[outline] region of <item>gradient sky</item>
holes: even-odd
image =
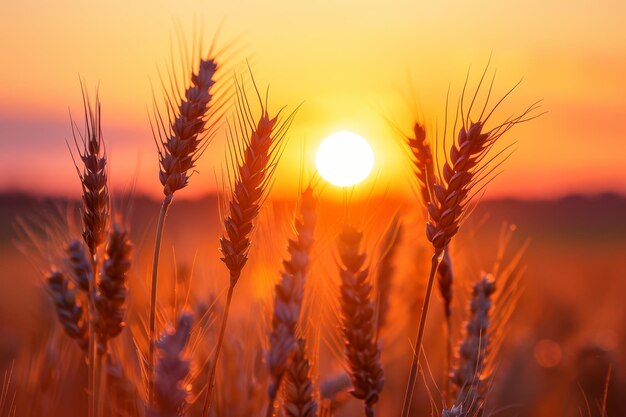
[[[489,187],[490,196],[551,197],[573,192],[590,193],[610,191],[626,192],[626,75],[626,2],[614,0],[598,2],[565,0],[461,1],[351,1],[248,0],[210,1],[118,0],[104,2],[69,0],[4,2],[0,16],[0,49],[4,54],[0,70],[0,189],[78,195],[79,187],[64,140],[71,137],[68,110],[79,116],[81,110],[79,74],[92,92],[98,84],[103,107],[103,128],[108,147],[112,182],[116,188],[127,187],[135,177],[140,191],[158,195],[157,160],[149,124],[152,83],[158,86],[158,69],[166,69],[179,24],[190,41],[195,21],[204,31],[207,46],[221,23],[220,46],[236,40],[227,68],[243,71],[247,58],[260,85],[270,84],[270,108],[302,106],[292,128],[275,187],[277,193],[292,194],[303,162],[310,173],[315,147],[327,134],[347,128],[370,140],[376,156],[375,175],[360,188],[405,191],[409,172],[390,123],[408,131],[416,108],[430,127],[442,126],[447,87],[456,98],[470,66],[470,85],[474,85],[491,54],[491,70],[497,70],[496,92],[502,94],[522,77],[524,82],[501,109],[501,119],[542,98],[546,116],[513,130],[506,143],[517,142],[515,154],[507,161],[504,172]],[[213,189],[224,159],[224,135],[220,135],[205,154],[185,196],[195,196]],[[157,101],[163,96],[157,87]]]

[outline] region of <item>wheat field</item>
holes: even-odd
[[[350,416],[533,417],[557,416],[618,417],[626,415],[626,323],[623,304],[626,242],[625,200],[619,195],[528,201],[482,199],[534,125],[550,111],[538,97],[517,106],[528,83],[502,81],[491,58],[465,72],[465,78],[447,80],[454,88],[442,91],[439,115],[407,102],[404,122],[382,113],[389,135],[385,140],[400,151],[395,161],[408,194],[374,193],[372,183],[338,184],[362,168],[358,146],[331,149],[330,159],[280,167],[296,147],[304,150],[306,139],[292,132],[307,105],[306,96],[292,103],[276,101],[274,90],[296,88],[256,74],[264,59],[241,46],[195,30],[191,41],[178,33],[169,60],[152,86],[152,102],[146,104],[152,152],[146,156],[158,194],[146,196],[136,190],[136,177],[124,178],[125,188],[114,186],[111,179],[133,170],[108,147],[106,87],[78,79],[74,94],[82,99],[82,108],[70,108],[67,139],[54,142],[67,153],[67,168],[74,173],[73,198],[46,198],[10,193],[1,195],[1,296],[0,366],[4,376],[0,398],[0,416],[161,417],[346,417]],[[210,180],[217,185],[213,193],[190,200],[185,193]],[[274,191],[288,176],[296,192]],[[384,181],[384,170],[369,174],[377,181]]]

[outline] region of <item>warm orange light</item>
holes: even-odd
[[[315,161],[316,167],[319,173],[324,179],[332,184],[339,186],[351,186],[359,183],[367,178],[373,167],[374,161],[374,157],[372,149],[368,142],[362,137],[350,131],[341,131],[329,135],[319,146],[316,153]]]

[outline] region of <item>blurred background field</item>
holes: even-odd
[[[597,196],[573,196],[552,200],[490,200],[481,202],[452,249],[457,277],[453,320],[460,328],[470,283],[492,267],[503,225],[517,225],[508,252],[514,252],[530,241],[521,263],[527,269],[521,281],[522,293],[515,312],[505,330],[502,352],[503,362],[498,365],[494,385],[502,387],[491,394],[490,401],[505,408],[500,415],[522,416],[575,415],[590,402],[591,415],[598,415],[596,403],[601,400],[607,372],[611,369],[608,416],[619,416],[626,412],[622,395],[626,392],[626,308],[623,300],[626,288],[626,198],[611,193]],[[42,277],[29,259],[16,248],[15,220],[17,216],[27,218],[68,205],[67,201],[12,194],[0,196],[0,266],[0,366],[6,370],[43,335],[54,320],[52,307],[42,287]],[[172,210],[167,228],[164,255],[165,274],[192,277],[192,299],[207,302],[214,296],[220,297],[227,285],[226,277],[214,261],[218,255],[217,240],[221,230],[217,196],[208,196],[203,199],[178,201]],[[260,333],[269,312],[273,283],[277,280],[289,230],[292,204],[270,199],[255,233],[250,269],[242,279],[244,289],[236,295],[235,316]],[[353,201],[352,221],[365,227],[367,247],[375,253],[381,231],[397,208],[408,214],[395,284],[391,316],[403,316],[408,298],[419,299],[424,283],[427,258],[418,256],[423,232],[422,219],[412,219],[410,201],[390,200]],[[415,310],[403,321],[395,322],[383,337],[383,360],[387,374],[387,384],[382,399],[385,412],[397,412],[398,398],[393,393],[402,391],[406,366],[402,355],[410,346],[400,327],[414,330],[419,312]],[[137,258],[130,282],[131,293],[147,292],[148,262],[158,202],[139,196],[133,204],[131,224]],[[323,281],[319,302],[332,297],[332,276],[336,271],[332,250],[334,231],[346,217],[336,215],[347,210],[343,204],[322,201],[320,222],[328,224],[318,230],[312,280]],[[441,315],[439,300],[435,300],[426,342],[426,351],[439,384]],[[320,366],[325,367],[323,356],[332,357],[335,341],[322,341]],[[322,325],[332,329],[336,326],[332,311],[324,316]],[[130,308],[144,314],[148,305],[136,304]],[[327,365],[326,376],[338,371],[335,365]],[[260,316],[250,313],[259,306]]]

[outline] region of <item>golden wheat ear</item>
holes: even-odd
[[[234,289],[241,276],[242,271],[247,261],[255,222],[273,181],[273,175],[282,151],[285,135],[295,116],[297,109],[286,117],[281,117],[281,111],[271,117],[268,110],[267,93],[264,103],[252,76],[252,80],[259,102],[261,115],[255,119],[243,85],[235,80],[237,107],[235,119],[228,127],[229,148],[227,162],[229,167],[228,171],[231,193],[227,214],[224,220],[224,233],[220,241],[222,260],[229,272],[229,287],[215,353],[209,373],[207,394],[203,409],[203,416],[208,417],[211,402],[216,369],[223,340]]]
[[[431,141],[428,138],[428,133],[424,125],[416,121],[413,128],[413,136],[406,136],[406,144],[409,151],[409,156],[412,162],[414,175],[417,181],[418,189],[423,207],[426,211],[426,216],[428,216],[428,208],[434,197],[434,189],[439,183]],[[444,249],[444,256],[441,261],[437,271],[437,277],[439,292],[443,300],[444,313],[446,318],[446,323],[450,321],[453,290],[454,275],[448,245]]]
[[[414,174],[418,184],[418,190],[421,197],[421,202],[425,208],[431,200],[433,186],[437,180],[436,175],[435,162],[430,141],[428,139],[426,128],[419,122],[415,122],[413,128],[413,135],[405,137],[406,143]]]
[[[261,113],[256,122],[249,102],[242,84],[236,82],[237,90],[237,110],[236,120],[229,124],[229,145],[228,174],[231,181],[231,194],[228,213],[224,221],[225,232],[220,241],[222,259],[229,271],[232,287],[236,284],[247,261],[251,235],[256,219],[273,181],[273,174],[282,151],[284,137],[295,115],[295,111],[283,118],[280,111],[271,118],[267,108],[267,100],[263,102],[255,85]]]
[[[540,102],[534,103],[516,116],[508,118],[503,122],[490,129],[486,128],[488,121],[500,105],[519,84],[517,84],[499,100],[485,117],[485,113],[491,93],[490,87],[484,108],[476,121],[471,121],[471,110],[482,83],[482,77],[466,114],[463,109],[464,92],[460,99],[459,110],[461,125],[456,138],[451,145],[442,169],[433,188],[433,194],[428,206],[429,219],[426,229],[426,236],[436,250],[441,253],[458,231],[462,222],[471,212],[469,206],[477,195],[483,190],[494,177],[494,171],[508,158],[510,145],[491,156],[494,145],[511,129],[518,124],[529,121],[541,116],[537,111]]]
[[[314,387],[310,375],[310,363],[306,356],[306,348],[304,339],[297,339],[293,352],[293,356],[286,372],[286,382],[284,392],[284,402],[283,409],[287,417],[316,417],[318,405],[314,395]]]
[[[366,417],[371,417],[375,416],[374,405],[377,403],[384,384],[384,373],[380,358],[381,352],[377,337],[376,317],[368,269],[365,265],[367,255],[360,250],[362,233],[350,226],[345,226],[338,237],[337,244],[340,263],[340,275],[341,279],[340,294],[340,300],[342,316],[342,327],[345,351],[353,388],[351,392],[354,397],[363,400]]]
[[[271,378],[268,388],[269,406],[273,410],[280,385],[288,365],[288,359],[295,347],[296,339],[296,327],[301,313],[304,294],[304,288],[309,265],[310,254],[313,243],[316,218],[316,208],[317,202],[313,194],[312,188],[308,187],[301,194],[299,218],[295,219],[294,226],[296,236],[288,241],[288,258],[283,261],[283,271],[280,281],[276,284],[271,329],[269,336],[269,348],[267,353],[266,362]],[[272,411],[268,410],[267,415],[272,415]]]
[[[100,353],[106,353],[108,341],[119,335],[125,326],[125,318],[128,293],[127,281],[132,259],[132,245],[125,228],[119,223],[113,222],[109,234],[105,257],[101,270],[100,279],[98,283],[98,292],[96,296],[95,304],[98,311],[97,331],[98,341],[98,348]]]
[[[166,197],[187,186],[198,158],[208,145],[221,116],[219,112],[221,106],[213,107],[213,92],[218,64],[215,58],[201,59],[196,72],[192,73],[190,83],[185,90],[183,95],[179,96],[174,92],[169,93],[164,86],[168,119],[166,123],[159,110],[155,108],[155,121],[152,125],[159,156],[159,179],[163,187],[163,192]]]
[[[83,205],[82,209],[83,231],[83,238],[93,260],[96,256],[98,248],[106,241],[106,230],[108,222],[110,205],[108,189],[107,170],[107,158],[102,138],[101,121],[101,105],[97,94],[93,105],[89,99],[81,82],[81,89],[83,93],[84,117],[85,127],[81,134],[75,123],[71,122],[73,138],[78,158],[72,156],[81,184]]]
[[[59,322],[69,337],[75,340],[83,351],[87,351],[89,344],[89,338],[87,320],[85,316],[83,307],[77,298],[76,290],[62,272],[56,271],[52,271],[47,278],[48,289],[55,306]]]

